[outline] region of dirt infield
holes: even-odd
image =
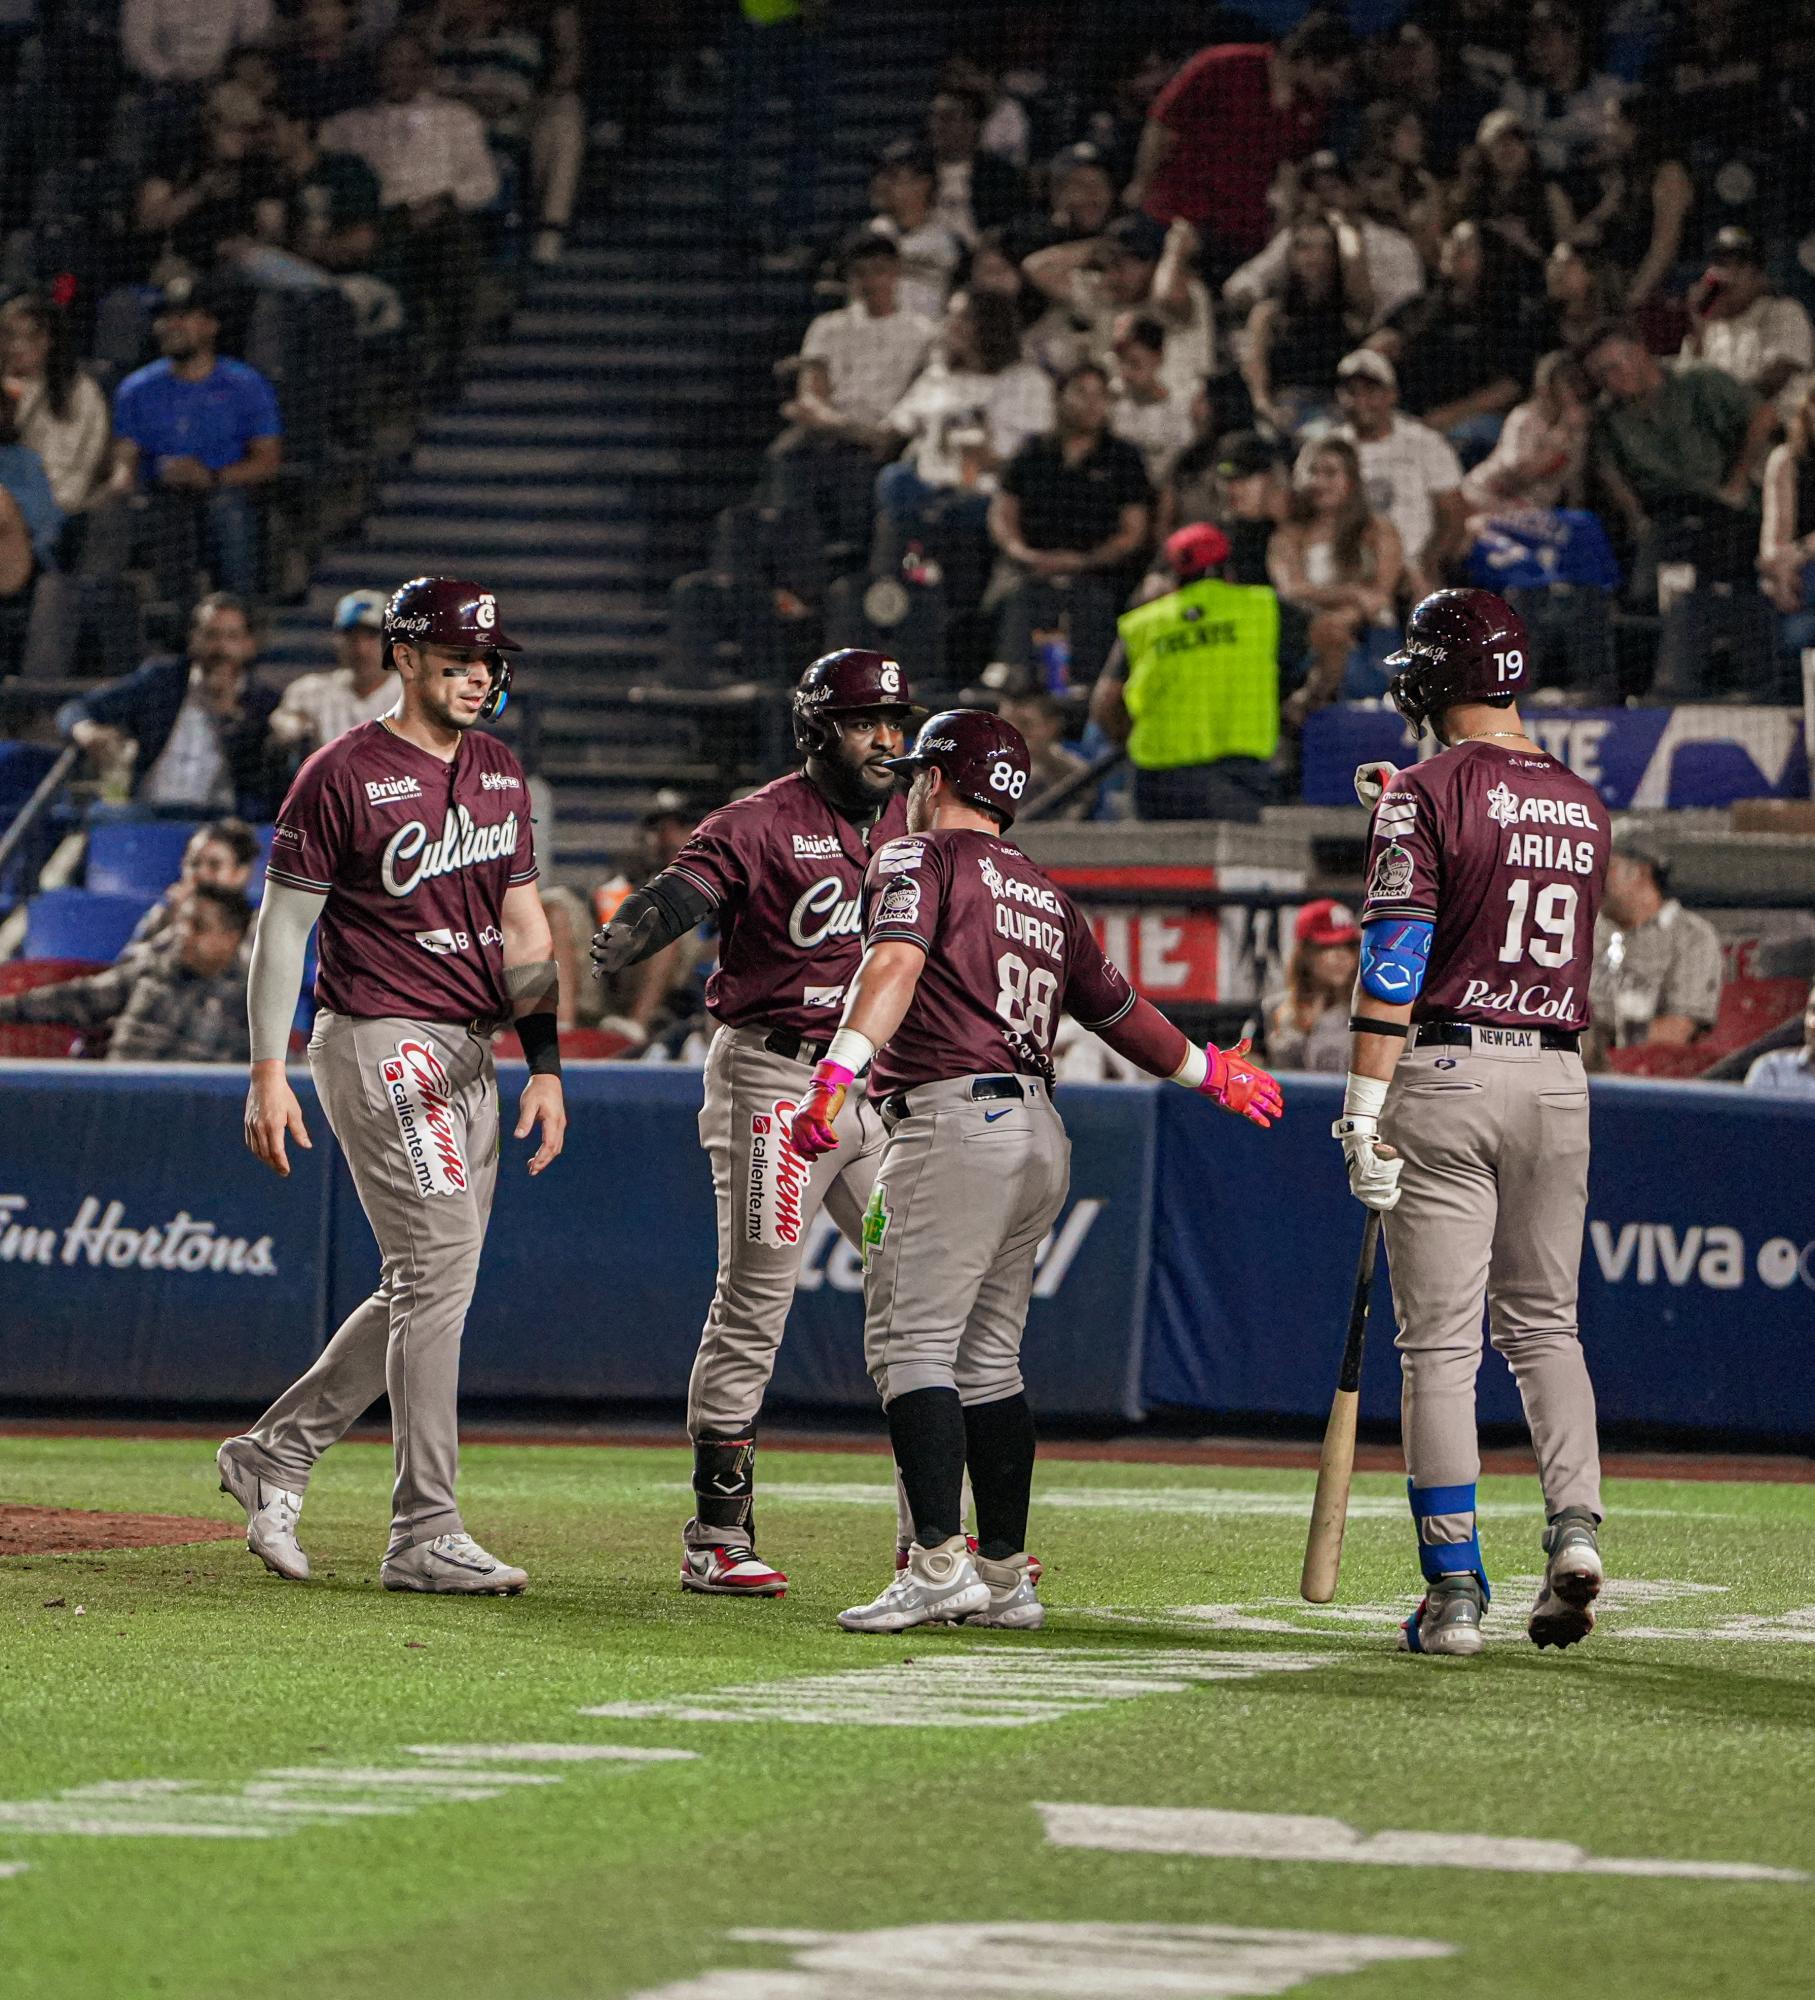
[[[179,1545],[236,1538],[243,1531],[231,1522],[183,1516],[131,1514],[0,1504],[0,1557]]]

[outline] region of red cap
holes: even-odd
[[[1176,575],[1187,580],[1219,568],[1229,559],[1230,545],[1227,537],[1221,529],[1210,523],[1195,523],[1176,530],[1164,543],[1164,556]]]
[[[1294,926],[1295,941],[1298,945],[1315,947],[1353,944],[1359,941],[1360,932],[1353,913],[1348,907],[1329,897],[1311,901],[1300,908]]]

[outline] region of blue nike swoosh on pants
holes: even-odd
[[[984,1114],[984,1122],[994,1122],[1004,1116],[1008,1115],[1008,1108],[994,1112]]]

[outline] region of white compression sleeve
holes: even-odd
[[[252,1062],[285,1058],[303,976],[308,938],[327,897],[268,881],[258,915],[248,982],[248,1014]]]

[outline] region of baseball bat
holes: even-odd
[[[1331,1411],[1324,1437],[1300,1583],[1301,1598],[1319,1604],[1332,1602],[1337,1591],[1354,1460],[1360,1379],[1381,1219],[1379,1210],[1368,1210],[1351,1299],[1348,1327]]]

